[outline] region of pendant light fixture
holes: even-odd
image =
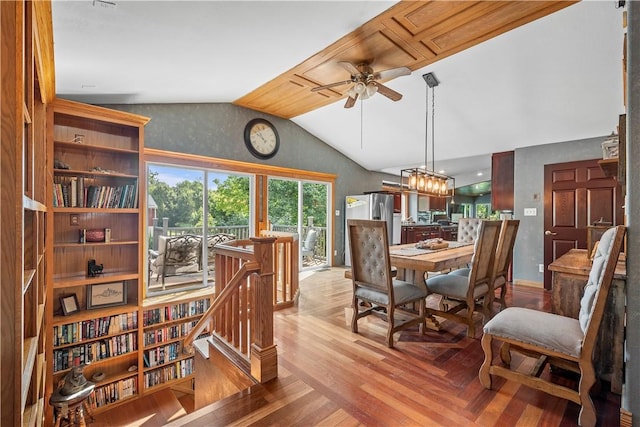
[[[402,187],[410,192],[433,197],[442,197],[453,196],[455,189],[455,178],[435,172],[435,87],[440,84],[433,73],[427,73],[422,76],[427,84],[426,101],[425,128],[425,162],[423,167],[410,168],[401,170],[401,177]],[[431,113],[431,169],[428,169],[429,133],[429,88],[431,88],[431,100],[432,104]]]

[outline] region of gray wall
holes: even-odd
[[[523,280],[543,283],[543,273],[539,272],[538,265],[544,263],[544,165],[551,164],[602,158],[602,152],[601,143],[607,136],[602,137],[515,149],[514,174],[514,218],[520,220],[520,225],[514,249],[513,262],[513,280]],[[524,208],[537,208],[537,216],[523,216]]]
[[[150,104],[128,105],[107,105],[108,108],[135,113],[152,118],[145,129],[145,147],[190,154],[334,174],[337,176],[334,190],[336,195],[334,210],[340,210],[340,216],[335,218],[334,249],[338,251],[333,261],[333,265],[344,265],[344,201],[346,195],[360,194],[366,191],[381,190],[382,180],[399,181],[399,177],[368,171],[309,133],[291,121],[272,116],[226,103],[216,104]],[[280,150],[274,158],[267,160],[258,160],[247,151],[243,138],[245,126],[249,120],[260,117],[267,119],[274,124],[280,137]]]
[[[640,184],[640,117],[640,2],[630,0],[628,4],[627,85],[627,141],[626,145],[627,161],[627,188],[627,203],[626,207],[627,223],[627,277],[626,286],[627,304],[625,365],[625,382],[622,395],[622,407],[630,411],[633,415],[633,426],[640,426],[640,270]]]

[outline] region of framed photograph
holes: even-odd
[[[127,295],[126,282],[114,282],[112,283],[106,283],[89,285],[87,295],[87,309],[93,309],[111,306],[122,305],[127,303]]]
[[[65,296],[60,296],[60,302],[64,316],[69,315],[80,311],[80,310],[77,298],[75,294]]]

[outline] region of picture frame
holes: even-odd
[[[126,282],[115,282],[95,284],[89,285],[87,295],[87,309],[94,309],[112,306],[123,305],[127,303],[127,289]]]
[[[64,315],[66,316],[80,311],[80,309],[76,295],[77,294],[70,294],[72,295],[60,296],[60,304]]]

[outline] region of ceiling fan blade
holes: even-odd
[[[316,87],[312,88],[311,91],[314,92],[319,91],[325,89],[331,88],[342,85],[351,83],[354,82],[351,79],[329,84]]]
[[[350,62],[346,61],[339,61],[338,64],[340,65],[346,70],[353,76],[358,76],[362,74],[360,70],[354,65]]]
[[[344,108],[352,108],[355,104],[357,100],[358,96],[357,92],[355,95],[356,96],[352,98],[351,96],[348,97],[346,102],[344,106]]]
[[[392,100],[393,101],[398,101],[402,98],[402,94],[399,93],[382,84],[378,82],[374,82],[374,83],[378,88],[378,93],[379,93]]]
[[[373,77],[377,80],[385,80],[385,81],[393,79],[397,77],[403,76],[411,74],[411,70],[407,67],[398,67],[396,68],[389,69],[374,73]]]

